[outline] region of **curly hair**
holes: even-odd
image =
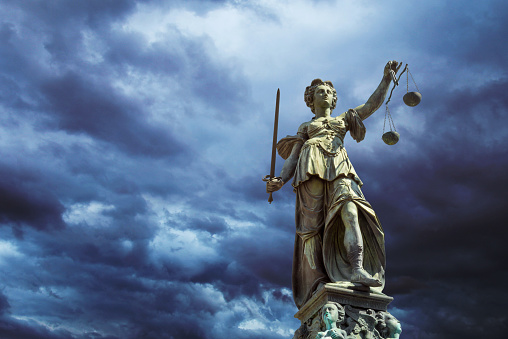
[[[312,81],[310,86],[307,86],[304,95],[304,100],[313,113],[315,113],[314,108],[314,102],[313,104],[315,90],[318,86],[323,85],[327,86],[332,89],[333,95],[331,110],[335,109],[337,101],[337,93],[331,81],[322,81],[321,79],[317,78]]]

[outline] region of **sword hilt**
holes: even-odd
[[[275,178],[281,180],[281,181],[283,180],[279,177],[275,177],[270,175],[266,175],[266,176],[262,178],[263,181],[268,182]],[[273,200],[272,196],[272,192],[269,192],[269,196],[268,201],[271,205],[271,203]]]

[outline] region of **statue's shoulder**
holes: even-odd
[[[304,122],[300,125],[299,129],[306,128],[315,120],[313,119],[310,120],[305,122]]]
[[[301,124],[296,135],[289,135],[279,141],[276,146],[277,150],[279,154],[283,159],[287,159],[290,155],[296,143],[297,144],[302,145],[308,138],[308,127],[311,121]]]
[[[298,133],[296,133],[302,137],[304,137],[306,136],[308,132],[308,128],[310,124],[311,124],[313,120],[311,120],[306,122],[305,122],[300,125],[298,129]]]
[[[347,111],[341,114],[334,118],[337,120],[344,120],[344,121],[346,120],[346,116],[348,112]]]

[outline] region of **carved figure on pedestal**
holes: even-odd
[[[402,331],[401,324],[394,316],[387,312],[378,312],[376,316],[377,322],[376,328],[383,338],[390,339],[398,339]]]
[[[364,310],[356,309],[348,305],[345,309],[347,316],[347,325],[346,330],[348,334],[347,339],[382,339],[382,337],[379,333],[375,328],[377,321],[375,317],[375,311],[370,309]]]
[[[295,333],[293,339],[327,339],[331,338],[348,339],[399,339],[402,331],[400,322],[392,315],[386,311],[377,311],[370,309],[352,307],[351,305],[342,305],[336,302],[331,301],[327,301],[319,311],[311,318],[304,322],[301,326]]]
[[[345,318],[345,313],[344,309],[340,304],[333,302],[328,302],[322,307],[321,312],[321,318],[326,328],[325,332],[320,332],[316,335],[315,339],[327,339],[331,338],[336,339],[347,339],[347,333],[340,327],[343,322]]]
[[[351,164],[343,144],[347,130],[358,143],[364,139],[366,131],[363,121],[375,112],[382,104],[386,96],[390,83],[398,69],[398,62],[392,61],[385,66],[381,82],[376,90],[365,103],[336,117],[330,116],[337,103],[337,94],[332,82],[316,79],[305,89],[304,100],[315,116],[310,121],[302,123],[296,135],[281,139],[277,145],[278,152],[285,160],[280,176],[269,180],[266,187],[268,193],[276,191],[293,178],[292,185],[296,194],[296,232],[293,265],[293,274],[292,283],[295,303],[300,309],[320,287],[327,283],[334,283],[348,287],[352,285],[363,286],[371,291],[381,292],[384,286],[385,276],[385,254],[383,229],[372,207],[365,199],[361,190],[362,182]]]

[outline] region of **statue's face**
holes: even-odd
[[[326,85],[319,85],[315,90],[314,95],[314,99],[313,101],[314,107],[331,107],[332,105],[334,96],[333,95],[333,89]]]
[[[391,334],[400,333],[402,331],[400,322],[394,317],[392,315],[388,314],[385,317],[385,322]]]
[[[322,309],[323,315],[323,319],[326,321],[332,322],[336,322],[338,320],[339,316],[337,307],[333,304],[325,304]]]

